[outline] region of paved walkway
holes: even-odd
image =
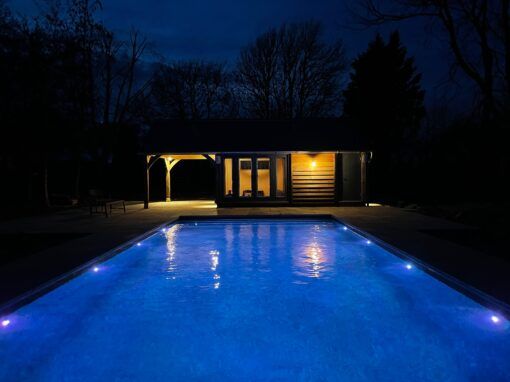
[[[289,207],[239,208],[217,209],[214,203],[206,201],[188,202],[152,203],[150,209],[144,210],[142,204],[128,205],[126,214],[118,213],[108,218],[101,215],[89,216],[88,212],[80,210],[69,210],[45,216],[26,218],[0,222],[0,233],[85,233],[89,235],[72,240],[7,264],[0,268],[0,304],[49,280],[173,218],[183,215],[263,215],[286,214],[331,214],[361,229],[467,283],[503,301],[510,303],[510,263],[463,246],[426,234],[421,230],[452,229],[465,229],[469,227],[447,221],[422,215],[411,211],[389,207]]]

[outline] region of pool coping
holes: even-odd
[[[496,313],[510,319],[510,305],[499,300],[454,277],[447,274],[406,252],[354,226],[331,214],[266,214],[232,215],[183,215],[177,216],[133,238],[79,266],[48,281],[43,284],[16,297],[0,305],[0,317],[9,315],[78,276],[88,271],[94,266],[104,262],[151,236],[157,232],[178,222],[221,220],[238,220],[265,219],[272,220],[276,219],[323,220],[327,219],[342,225],[363,238],[369,240],[397,257],[410,262],[417,268],[423,271],[444,284]]]
[[[428,274],[437,280],[490,310],[501,315],[506,319],[510,319],[510,305],[458,279],[421,260],[405,251],[398,248],[371,234],[345,222],[336,216],[331,215],[332,219],[345,226],[355,233],[379,246],[395,256],[408,261],[415,267]]]

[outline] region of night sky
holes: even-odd
[[[387,37],[390,31],[398,28],[401,33],[401,38],[411,54],[415,56],[418,68],[423,74],[423,85],[427,93],[429,102],[433,95],[441,93],[443,89],[437,88],[448,76],[447,51],[444,45],[427,30],[422,22],[400,23],[362,30],[354,23],[346,5],[348,0],[171,0],[165,1],[149,0],[103,0],[104,9],[99,15],[109,27],[120,34],[124,33],[132,26],[142,31],[154,44],[156,50],[168,59],[207,59],[223,61],[233,65],[241,48],[270,27],[279,25],[284,22],[305,21],[311,19],[321,21],[325,28],[325,38],[329,40],[340,38],[344,41],[349,58],[353,58],[364,49],[377,31]],[[37,7],[32,0],[11,0],[7,2],[12,11],[30,15],[37,14]]]

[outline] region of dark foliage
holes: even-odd
[[[116,41],[112,33],[94,19],[94,13],[101,7],[100,3],[86,0],[74,0],[63,10],[52,2],[43,16],[31,22],[12,16],[5,6],[0,7],[0,116],[3,139],[0,166],[4,183],[1,196],[5,200],[10,200],[9,206],[17,210],[47,208],[53,201],[78,200],[91,188],[101,188],[106,194],[113,191],[109,188],[115,154],[124,150],[119,141],[128,132],[136,137],[137,133],[127,128],[139,118],[134,107],[144,95],[144,88],[135,78],[137,64],[146,46],[146,41],[133,31],[128,42]],[[132,158],[138,149],[130,146]]]
[[[421,122],[425,114],[423,102],[425,93],[421,88],[421,75],[417,73],[413,59],[407,56],[406,50],[401,44],[398,32],[393,32],[386,44],[379,33],[364,53],[354,60],[349,84],[344,92],[344,115],[354,124],[364,132],[374,152],[374,159],[370,167],[371,186],[371,197],[387,199],[398,197],[399,184],[410,161],[415,157],[416,153],[410,152],[409,148],[416,147]]]

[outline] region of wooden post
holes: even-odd
[[[145,194],[144,205],[144,209],[148,209],[149,207],[149,194],[150,188],[149,181],[150,181],[149,177],[149,173],[150,169],[149,164],[151,156],[147,154],[145,164],[145,173],[146,171],[145,178]]]
[[[285,180],[286,182],[287,197],[291,205],[293,202],[293,192],[292,171],[292,154],[288,154],[287,157],[287,166],[286,171],[287,169],[287,175]]]
[[[360,155],[361,167],[361,199],[363,204],[368,205],[367,196],[367,166],[367,153],[363,151]]]
[[[341,153],[336,153],[335,156],[335,201],[338,203],[343,200],[343,154]]]
[[[171,200],[171,182],[170,171],[171,169],[170,164],[172,160],[168,158],[164,158],[165,162],[166,172],[166,185],[165,189],[166,195],[166,202],[170,202]]]
[[[215,158],[215,174],[216,172],[215,178],[216,182],[215,193],[215,202],[218,206],[224,195],[223,189],[225,182],[224,167],[223,162],[224,164],[224,158],[216,153]]]
[[[165,162],[166,170],[166,202],[170,202],[171,200],[171,171],[174,166],[180,161],[180,159],[166,158],[164,158]]]

